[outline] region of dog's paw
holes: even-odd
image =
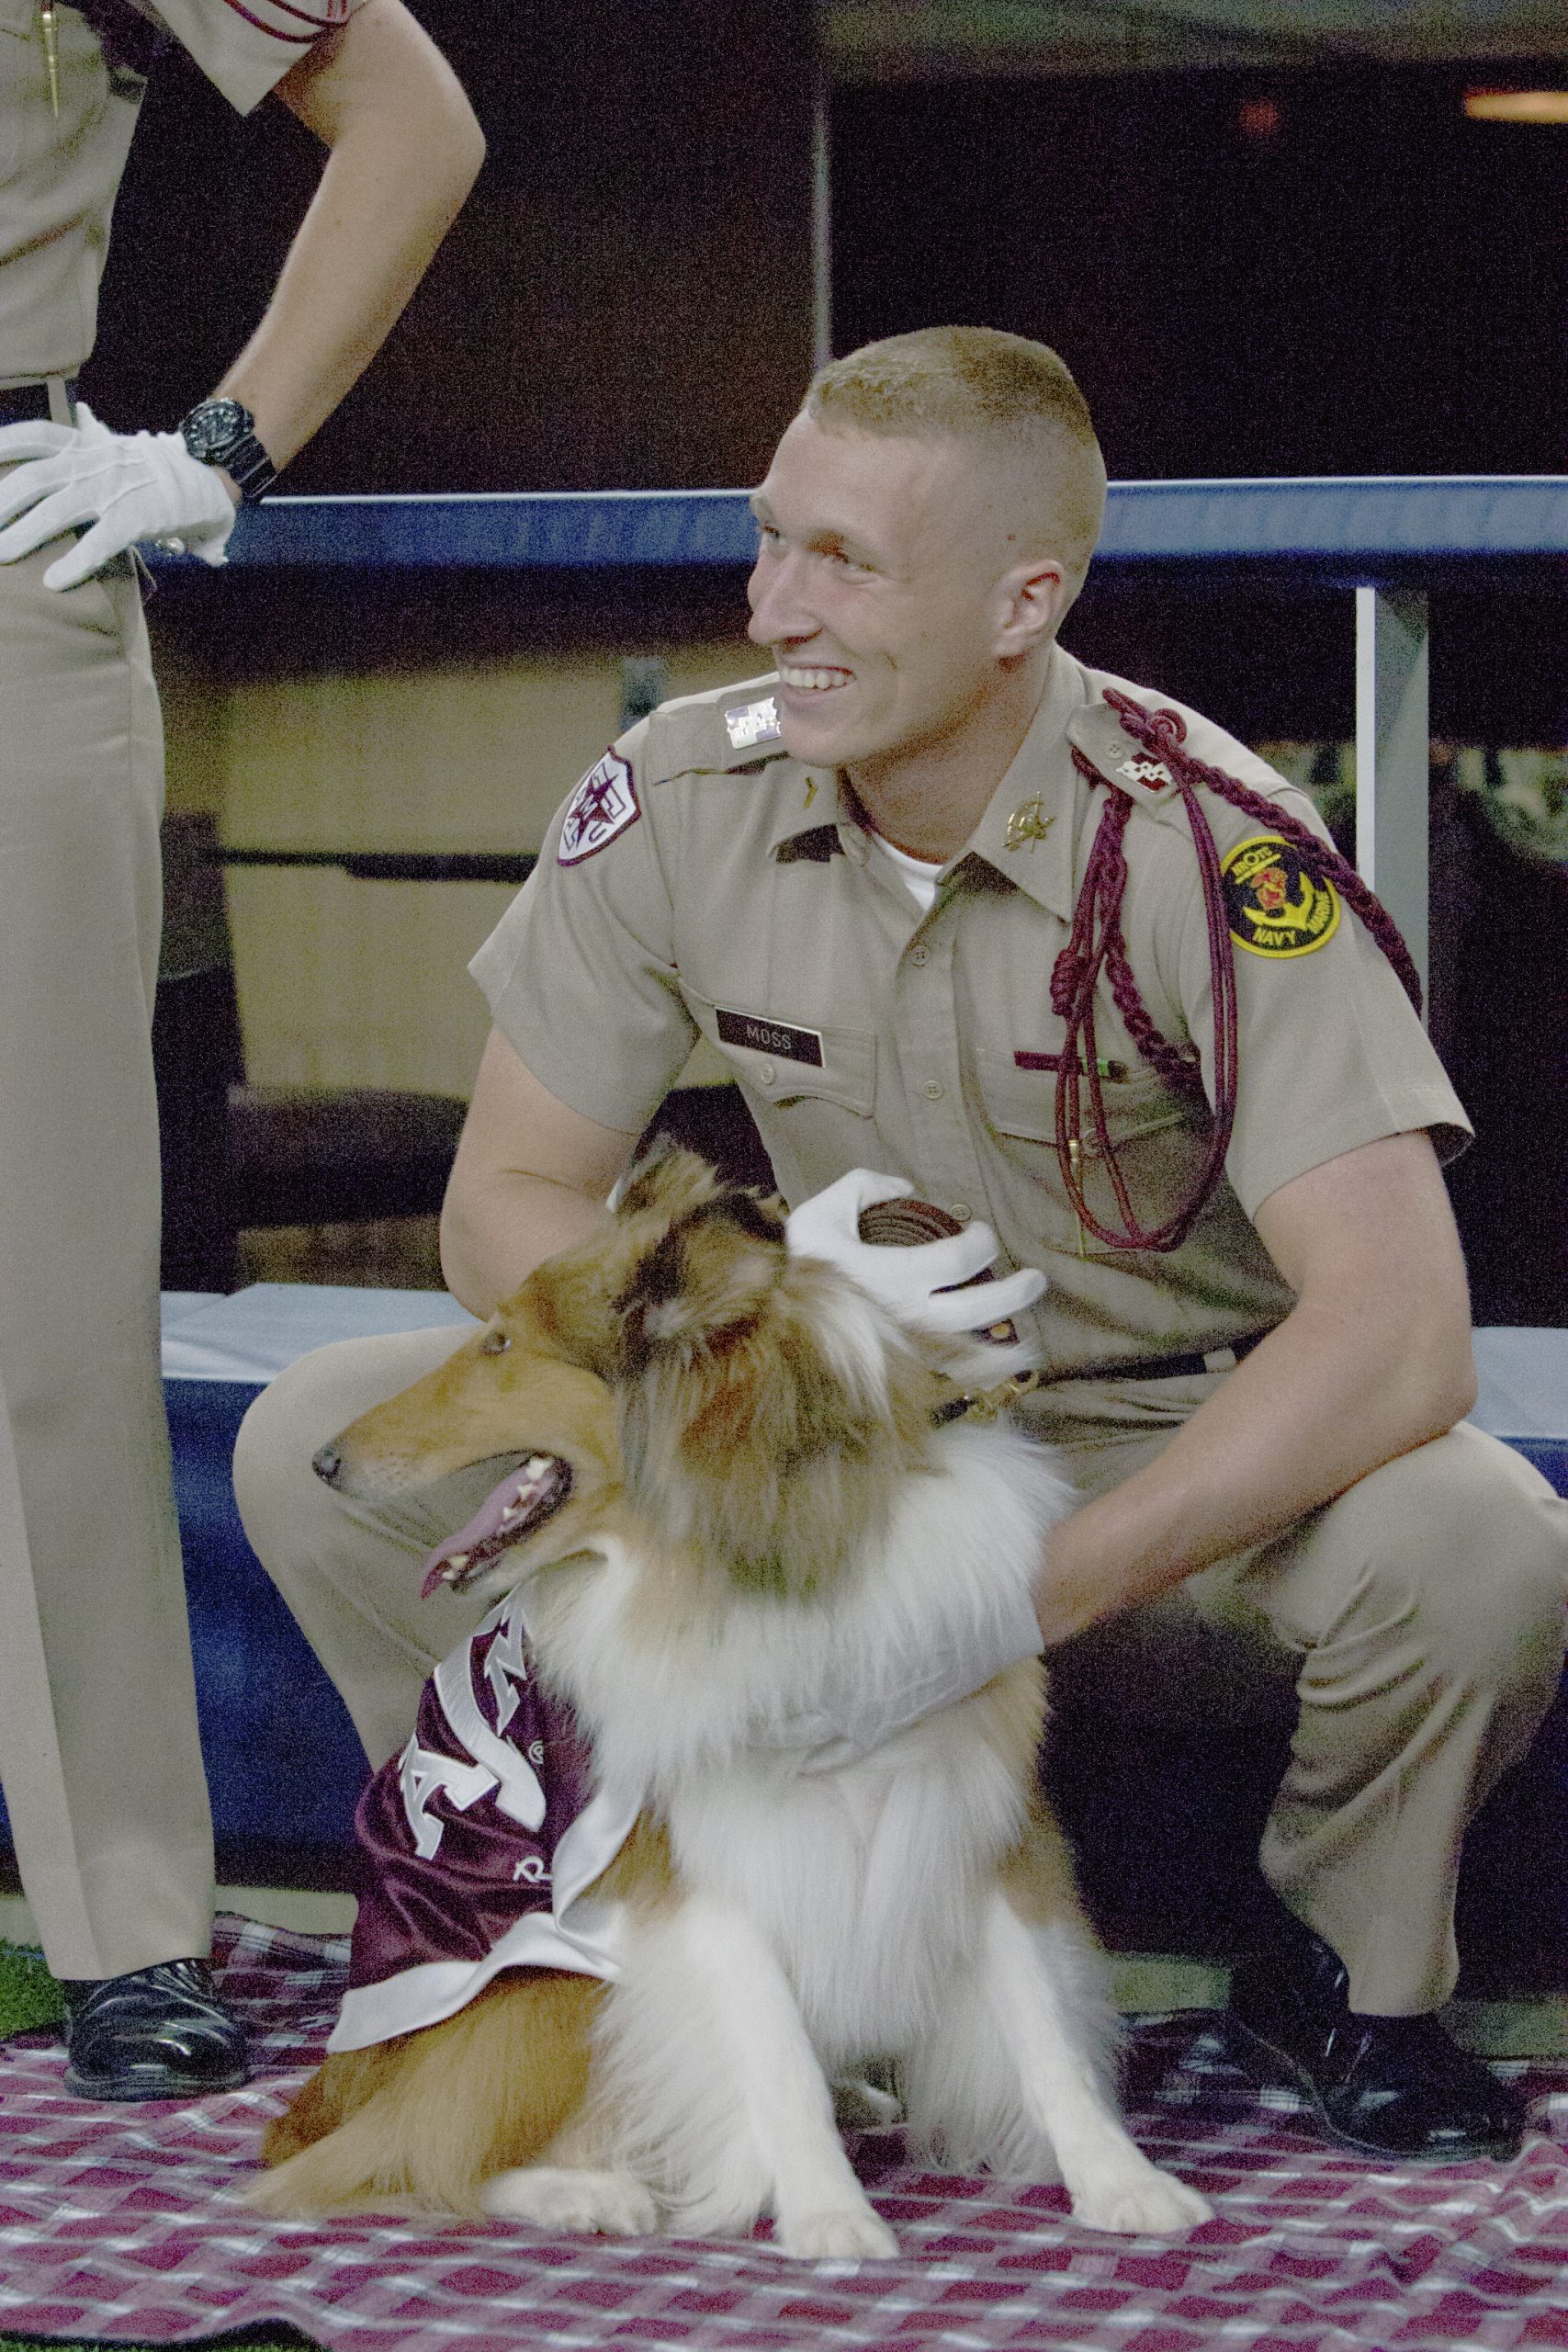
[[[1201,2194],[1173,2176],[1139,2158],[1137,2168],[1123,2167],[1094,2183],[1075,2188],[1072,2197],[1073,2217],[1084,2227],[1121,2234],[1178,2235],[1213,2218],[1212,2209]]]
[[[778,2222],[775,2243],[790,2256],[805,2260],[840,2260],[886,2259],[897,2256],[897,2240],[866,2203],[856,2206],[817,2211]]]
[[[659,2206],[643,2184],[629,2173],[540,2166],[518,2167],[495,2176],[484,2184],[480,2198],[486,2211],[498,2218],[529,2222],[538,2226],[606,2234],[645,2235],[660,2228]]]

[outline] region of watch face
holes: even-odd
[[[191,455],[205,462],[210,462],[253,430],[250,414],[239,401],[226,397],[204,401],[192,410],[182,423],[181,432]]]

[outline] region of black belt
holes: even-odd
[[[0,390],[0,425],[24,422],[48,420],[51,416],[51,386],[46,380]],[[73,402],[74,382],[66,381],[67,399]]]
[[[1145,1381],[1199,1376],[1230,1371],[1269,1335],[1265,1331],[1246,1335],[1212,1350],[1086,1367],[1050,1376],[1049,1385],[1079,1381]]]

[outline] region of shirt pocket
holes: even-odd
[[[1135,1068],[1126,1078],[1104,1077],[1101,1081],[1107,1131],[1138,1221],[1148,1227],[1163,1222],[1188,1194],[1201,1167],[1209,1139],[1209,1121],[1201,1107],[1177,1097],[1155,1073]],[[1056,1072],[1020,1069],[1010,1054],[980,1052],[976,1057],[976,1077],[987,1120],[1007,1157],[1059,1202],[1066,1197],[1055,1146]],[[1069,1149],[1091,1214],[1111,1229],[1121,1229],[1123,1216],[1104,1165],[1104,1150],[1096,1133],[1086,1084],[1079,1094],[1081,1137]],[[1094,1243],[1088,1255],[1121,1255]]]
[[[1020,1068],[1012,1055],[980,1050],[976,1056],[977,1079],[987,1122],[1004,1138],[1055,1148],[1057,1072]],[[1154,1073],[1135,1070],[1124,1078],[1106,1077],[1101,1080],[1107,1127],[1116,1147],[1191,1123],[1191,1112]],[[1081,1147],[1087,1158],[1101,1155],[1084,1084],[1080,1089],[1080,1123],[1085,1130]]]
[[[824,1102],[869,1119],[875,1106],[875,1034],[839,1024],[824,1025],[802,1020],[796,1013],[752,1005],[721,1007],[698,993],[682,978],[681,989],[693,1018],[749,1093],[782,1111],[796,1105]],[[737,1032],[744,1028],[759,1038],[755,1045],[740,1042]]]

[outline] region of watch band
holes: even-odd
[[[199,461],[223,469],[231,475],[245,504],[255,504],[277,478],[278,470],[255,433],[254,415],[239,401],[224,395],[198,402],[181,422],[179,429],[188,452]]]

